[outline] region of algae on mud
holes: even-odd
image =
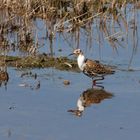
[[[26,68],[40,68],[51,67],[61,70],[73,71],[77,71],[77,72],[79,71],[77,66],[77,62],[74,60],[69,59],[66,57],[56,57],[48,56],[48,55],[44,53],[42,54],[41,54],[34,56],[35,55],[23,57],[15,56],[7,56],[1,55],[0,58],[0,66],[2,65],[13,66],[11,67]]]

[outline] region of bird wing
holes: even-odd
[[[114,71],[109,67],[106,66],[102,64],[98,61],[95,61],[87,59],[85,63],[85,66],[83,72],[87,75],[91,77],[94,76],[99,76],[108,74],[112,74],[116,71]]]

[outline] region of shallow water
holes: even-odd
[[[81,73],[76,73],[70,72],[60,71],[53,69],[32,69],[18,70],[14,68],[8,68],[9,78],[6,90],[4,85],[0,89],[0,109],[1,113],[0,122],[0,139],[24,139],[28,140],[49,139],[68,140],[72,139],[76,140],[77,139],[107,139],[127,139],[129,140],[134,139],[138,139],[140,136],[140,123],[139,119],[140,113],[139,109],[140,103],[139,101],[140,97],[140,93],[139,89],[140,85],[139,71],[129,72],[117,71],[116,74],[106,77],[103,83],[104,90],[110,93],[112,93],[113,97],[109,99],[106,99],[97,104],[91,104],[90,106],[86,107],[81,117],[74,115],[70,112],[67,112],[68,110],[76,108],[77,101],[82,93],[87,90],[91,88],[91,79],[90,79]],[[62,81],[67,79],[72,83],[69,85],[64,85]],[[37,81],[40,81],[40,88],[36,89]],[[32,75],[28,74],[23,76],[23,73],[29,73],[32,72]],[[35,80],[33,76],[36,72],[37,77]]]
[[[95,139],[96,140],[126,140],[139,139],[140,135],[140,120],[139,122],[140,110],[139,108],[140,104],[140,59],[139,36],[135,37],[138,39],[137,51],[134,54],[132,62],[130,66],[131,71],[127,71],[132,53],[133,48],[134,46],[133,31],[130,27],[126,36],[125,30],[121,29],[124,33],[124,41],[120,41],[124,47],[117,48],[118,52],[113,50],[107,41],[103,42],[100,48],[98,43],[93,40],[91,49],[87,44],[87,40],[83,34],[81,35],[79,47],[82,48],[86,56],[93,59],[98,59],[107,64],[110,64],[117,67],[115,74],[106,77],[102,85],[104,89],[98,87],[94,87],[95,90],[102,91],[106,97],[106,93],[110,93],[113,98],[105,98],[104,100],[100,100],[96,96],[96,102],[93,98],[85,109],[81,116],[77,116],[73,113],[67,110],[75,110],[77,107],[77,102],[84,92],[90,89],[92,84],[91,79],[81,73],[77,73],[57,70],[53,68],[37,69],[18,69],[8,66],[7,71],[9,75],[9,80],[7,85],[2,84],[0,88],[0,139],[5,140],[5,139],[18,140],[45,140],[75,140],[79,139],[84,140],[86,139],[91,140]],[[76,41],[69,36],[69,34],[64,34],[65,37],[68,38],[69,44],[61,35],[57,34],[53,44],[53,52],[55,52],[55,56],[67,56],[76,46]],[[40,27],[38,31],[38,38],[44,38],[46,29],[44,23],[38,19],[35,24]],[[38,50],[41,52],[50,53],[50,45],[48,40],[43,40],[39,41],[45,45]],[[139,24],[139,12],[137,18],[137,33],[140,29]],[[21,52],[15,51],[17,52],[9,52],[10,55],[21,55]],[[70,80],[70,85],[64,85],[63,80]],[[128,17],[128,23],[133,17]],[[62,52],[57,50],[62,49]],[[93,29],[97,27],[93,27]]]

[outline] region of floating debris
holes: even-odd
[[[38,81],[35,88],[36,90],[40,88],[40,81]]]
[[[70,63],[66,62],[63,64],[65,64],[71,68],[72,68],[72,65]]]
[[[10,107],[9,105],[9,110],[12,110],[16,108],[14,104],[13,103]]]
[[[30,86],[26,83],[22,83],[18,85],[21,87],[28,87]]]
[[[12,110],[16,108],[14,106],[10,106],[9,109]]]
[[[68,80],[64,80],[63,83],[65,85],[70,85],[70,81]]]

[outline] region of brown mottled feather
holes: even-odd
[[[86,75],[90,77],[99,76],[110,74],[112,74],[116,71],[114,71],[109,67],[106,66],[102,64],[98,61],[95,61],[87,59],[86,62],[86,66],[85,66],[83,71]]]

